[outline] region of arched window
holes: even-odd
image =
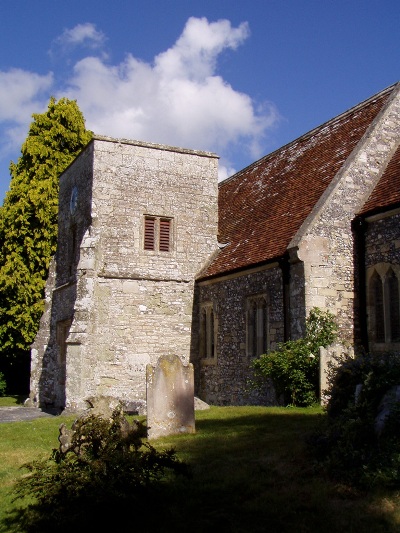
[[[370,328],[371,340],[376,343],[381,344],[387,344],[400,342],[400,312],[399,281],[397,276],[392,267],[388,268],[385,264],[384,267],[374,271],[370,279],[369,286],[369,300]]]
[[[249,297],[247,301],[247,352],[249,357],[256,357],[267,352],[268,350],[268,316],[267,303],[265,295],[260,295]]]
[[[390,327],[390,342],[400,342],[400,320],[399,297],[399,291],[398,280],[393,270],[390,270],[386,278],[386,286],[388,298],[389,323]]]
[[[382,280],[378,273],[375,273],[371,280],[371,302],[373,303],[374,317],[374,338],[376,342],[385,342],[384,314],[383,293],[383,285]]]
[[[212,303],[208,302],[201,305],[200,314],[200,354],[203,359],[216,360],[216,320]]]

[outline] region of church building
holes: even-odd
[[[341,343],[352,346],[355,352],[400,351],[400,84],[395,84],[218,183],[218,156],[213,153],[123,139],[96,136],[60,177],[58,246],[47,281],[45,310],[31,353],[31,403],[70,410],[86,408],[89,397],[109,396],[127,403],[146,401],[146,364],[155,365],[160,356],[173,354],[194,365],[195,395],[211,405],[275,404],[274,390],[268,390],[262,395],[248,389],[251,359],[276,348],[278,342],[301,337],[307,315],[314,306],[333,313],[339,325]]]

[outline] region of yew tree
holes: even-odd
[[[29,362],[29,348],[35,337],[44,307],[44,289],[50,261],[56,250],[58,201],[58,177],[91,139],[93,133],[86,129],[83,115],[75,101],[64,98],[57,100],[52,97],[45,112],[41,114],[34,114],[27,137],[21,148],[21,155],[16,163],[11,162],[10,167],[11,178],[10,187],[0,211],[0,369],[7,375],[10,367],[14,367],[12,374],[27,371],[22,367]]]

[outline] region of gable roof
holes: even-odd
[[[388,100],[395,86],[395,84],[374,96],[252,164],[219,184],[219,242],[226,244],[214,257],[209,264],[198,276],[198,281],[230,273],[277,260],[284,255],[290,242],[323,193],[384,105]]]
[[[378,183],[372,192],[360,213],[362,215],[372,215],[390,208],[399,207],[400,205],[400,145],[399,145]]]

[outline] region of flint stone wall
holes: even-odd
[[[393,265],[400,265],[400,209],[397,209],[385,215],[378,217],[372,217],[368,222],[366,234],[366,268],[382,263]]]
[[[201,358],[195,362],[196,391],[201,398],[208,403],[216,405],[244,405],[255,404],[276,405],[276,400],[273,388],[267,388],[263,393],[253,390],[249,387],[249,381],[252,376],[250,367],[251,359],[247,352],[247,298],[262,294],[266,296],[268,312],[269,350],[275,349],[278,343],[284,340],[284,325],[282,273],[281,269],[275,264],[267,268],[244,273],[239,276],[230,276],[225,279],[213,282],[201,282],[199,289],[199,304],[210,302],[213,304],[217,335],[216,340],[216,359]]]

